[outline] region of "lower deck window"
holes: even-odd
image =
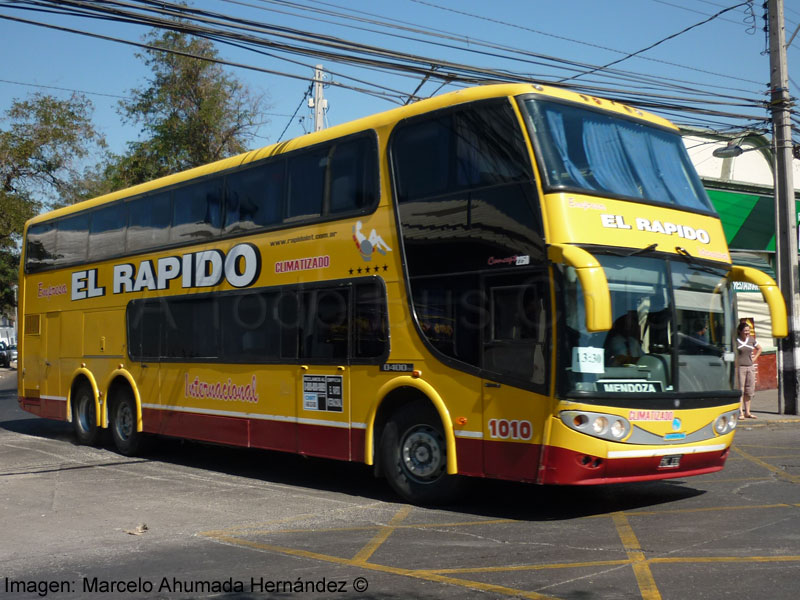
[[[129,303],[127,313],[129,353],[133,360],[208,361],[239,363],[270,363],[303,359],[323,363],[336,361],[375,362],[388,355],[388,324],[385,290],[379,278],[366,278],[320,286],[293,286],[221,293],[136,300]]]

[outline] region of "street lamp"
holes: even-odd
[[[726,145],[726,146],[713,150],[712,155],[717,158],[725,159],[730,158],[734,158],[740,156],[745,150],[738,144],[736,139],[730,139]],[[753,150],[757,148],[751,148],[748,150]]]

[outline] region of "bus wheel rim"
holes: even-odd
[[[126,440],[132,435],[133,429],[133,417],[131,409],[127,403],[123,403],[118,409],[117,416],[115,423],[115,427],[118,435],[121,439]]]
[[[427,480],[435,479],[442,472],[444,458],[439,434],[430,427],[423,427],[411,431],[405,438],[401,447],[401,458],[407,472],[416,479]]]

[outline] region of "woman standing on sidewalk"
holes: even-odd
[[[755,338],[750,336],[751,328],[747,322],[741,321],[737,329],[737,344],[738,348],[737,357],[737,373],[739,386],[742,391],[740,402],[740,408],[739,419],[749,418],[755,419],[758,418],[749,411],[752,397],[755,392],[755,362],[761,352],[761,347]]]

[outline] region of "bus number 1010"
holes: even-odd
[[[488,423],[490,438],[530,440],[532,436],[532,426],[530,422],[526,420],[491,419]]]

